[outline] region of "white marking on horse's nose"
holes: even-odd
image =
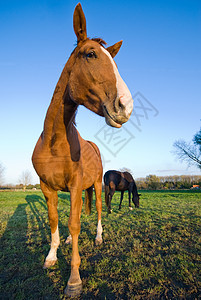
[[[110,54],[105,48],[101,47],[102,51],[108,56],[113,66],[114,73],[116,78],[117,97],[119,100],[120,107],[122,104],[123,112],[127,115],[125,116],[129,118],[132,112],[133,108],[133,100],[130,92],[126,84],[122,78],[121,77],[115,64],[113,59]]]

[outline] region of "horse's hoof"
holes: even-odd
[[[65,243],[69,245],[70,244],[72,244],[72,237],[68,237],[65,242]]]
[[[67,285],[64,291],[65,295],[69,297],[75,297],[79,296],[82,292],[82,281],[81,283],[75,284],[67,284]]]
[[[97,246],[102,244],[102,239],[95,239],[95,245]]]
[[[43,266],[43,269],[46,269],[51,267],[54,266],[57,261],[57,259],[55,260],[46,260]]]
[[[131,210],[133,210],[133,208],[131,207],[128,208]]]

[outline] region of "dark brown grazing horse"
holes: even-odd
[[[101,244],[102,240],[101,212],[102,208],[101,192],[102,188],[102,164],[99,150],[95,144],[82,139],[75,127],[74,120],[76,111],[79,105],[83,105],[87,108],[100,116],[104,116],[108,125],[119,128],[128,120],[132,112],[133,102],[131,95],[126,85],[120,76],[116,65],[113,58],[118,52],[123,41],[121,41],[107,48],[103,47],[106,43],[100,39],[88,39],[86,31],[86,20],[81,6],[79,3],[75,9],[73,19],[74,30],[77,37],[77,45],[70,57],[65,65],[55,89],[51,102],[46,115],[43,131],[35,147],[32,158],[34,167],[40,179],[41,188],[46,199],[48,208],[48,213],[51,230],[51,247],[45,261],[44,268],[52,267],[57,260],[57,249],[60,242],[58,226],[58,217],[57,206],[58,200],[57,191],[60,190],[70,192],[71,204],[68,225],[70,233],[70,239],[72,239],[72,249],[71,272],[65,292],[69,296],[74,296],[79,295],[82,289],[82,283],[79,272],[80,260],[78,249],[78,238],[80,231],[80,219],[82,207],[82,190],[86,190],[86,206],[88,213],[90,209],[93,187],[94,186],[96,197],[96,206],[98,214],[98,222],[96,242]]]
[[[132,210],[131,203],[131,192],[132,194],[132,200],[135,206],[139,208],[139,198],[141,194],[138,194],[136,185],[134,180],[132,176],[129,172],[123,172],[112,170],[110,170],[105,173],[104,177],[105,191],[105,202],[108,208],[108,213],[111,213],[111,201],[115,191],[121,191],[121,197],[119,207],[119,209],[121,209],[122,199],[123,201],[123,196],[125,191],[128,190],[129,200],[129,209]]]

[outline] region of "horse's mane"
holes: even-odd
[[[103,47],[107,44],[102,38],[94,38],[90,39],[98,43]]]

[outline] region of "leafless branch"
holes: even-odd
[[[179,141],[175,141],[174,145],[175,151],[174,152],[179,159],[179,160],[187,162],[189,165],[194,164],[199,168],[201,168],[201,158],[200,160],[201,154],[197,146],[198,145],[193,145],[189,143],[187,143],[183,140],[177,140]]]

